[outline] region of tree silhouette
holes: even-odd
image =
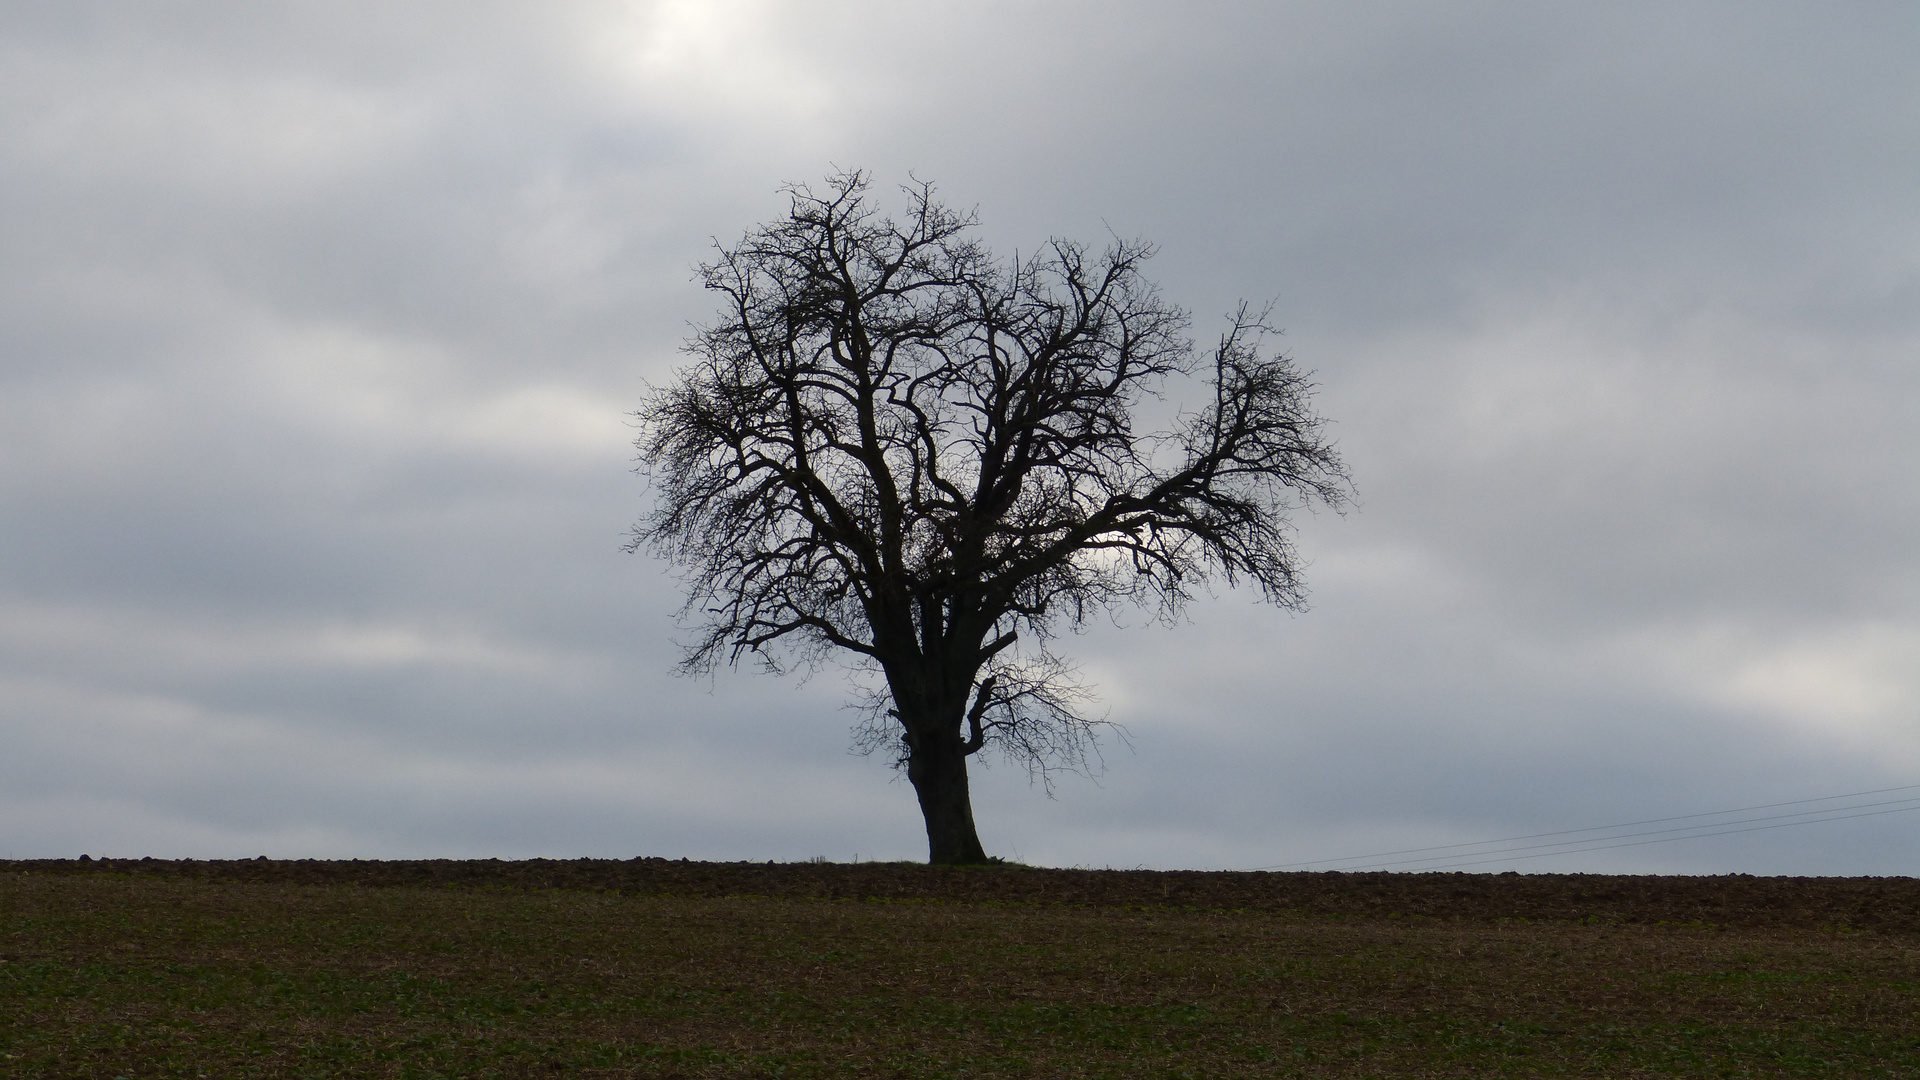
[[[1344,506],[1348,476],[1310,403],[1310,382],[1286,357],[1262,353],[1265,316],[1242,305],[1211,353],[1199,353],[1186,335],[1189,319],[1140,274],[1150,246],[1119,241],[1099,253],[1056,239],[1026,261],[998,262],[972,235],[975,218],[940,205],[930,184],[908,186],[905,216],[895,220],[871,204],[866,175],[831,176],[823,190],[790,185],[787,217],[755,229],[698,271],[704,286],[724,299],[723,311],[685,346],[694,361],[644,401],[636,444],[656,500],[629,547],[652,549],[683,568],[688,597],[682,623],[697,630],[681,666],[699,672],[752,655],[776,672],[838,655],[882,679],[861,744],[895,743],[923,811],[932,863],[984,862],[971,811],[966,758],[990,747],[1035,767],[1083,765],[1100,722],[1083,714],[1087,694],[1048,645],[1055,635],[1115,606],[1144,605],[1169,618],[1210,578],[1251,583],[1276,605],[1298,609],[1304,596],[1287,513],[1312,504]],[[1134,410],[1172,382],[1205,395],[1159,431],[1136,432]]]

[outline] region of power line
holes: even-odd
[[[1855,818],[1874,816],[1920,810],[1920,804],[1885,810],[1878,810],[1857,814],[1848,814],[1808,820],[1695,833],[1687,835],[1615,844],[1600,844],[1596,841],[1611,838],[1598,838],[1588,846],[1504,858],[1490,858],[1464,862],[1453,862],[1422,869],[1440,869],[1547,857],[1558,855],[1671,842],[1701,837],[1760,831]]]
[[[1920,809],[1920,798],[1907,798],[1851,806],[1748,818],[1632,833],[1593,837],[1585,840],[1562,841],[1503,848],[1479,852],[1464,852],[1454,856],[1424,857],[1367,865],[1378,866],[1393,866],[1414,863],[1446,862],[1455,859],[1475,859],[1486,861],[1481,857],[1546,848],[1564,848],[1567,852],[1589,850],[1583,845],[1671,833],[1686,834],[1666,838],[1670,840],[1686,839],[1691,835],[1715,835],[1711,832],[1701,831],[1732,825],[1743,825],[1759,821],[1778,821],[1790,818],[1809,818],[1805,821],[1784,821],[1782,825],[1767,827],[1783,827],[1794,824],[1810,824],[1825,820],[1840,820],[1847,816],[1868,816],[1864,815],[1840,815],[1840,811],[1906,804],[1902,809]],[[1821,814],[1841,816],[1814,817]]]
[[[1476,842],[1403,849],[1342,858],[1314,860],[1256,868],[1262,870],[1280,870],[1322,865],[1329,863],[1357,862],[1397,855],[1475,847],[1556,836],[1562,836],[1709,817],[1723,817],[1727,815],[1781,807],[1839,800],[1893,792],[1920,789],[1920,784],[1891,787],[1831,796],[1771,803],[1719,811],[1673,816],[1577,829],[1543,832]]]
[[[1920,790],[1920,784],[1875,789],[1822,797],[1776,802],[1726,810],[1639,820],[1616,824],[1527,834],[1477,842],[1460,843],[1403,849],[1340,858],[1311,860],[1253,868],[1257,870],[1286,870],[1319,867],[1338,869],[1334,864],[1353,863],[1387,866],[1419,862],[1442,862],[1457,858],[1470,858],[1489,861],[1481,857],[1499,854],[1504,851],[1526,851],[1541,847],[1567,847],[1567,853],[1580,850],[1604,850],[1577,846],[1633,836],[1643,836],[1663,832],[1687,832],[1775,819],[1835,813],[1839,811],[1920,801],[1917,797],[1865,804],[1722,822],[1709,822],[1698,825],[1619,836],[1598,836],[1583,840],[1574,840],[1481,852],[1460,851],[1459,855],[1409,859],[1380,864],[1370,861],[1398,855],[1412,855],[1469,848],[1485,848],[1494,845],[1559,836],[1573,836],[1585,833],[1605,832],[1645,825],[1718,817],[1776,808],[1842,800],[1901,791]],[[1841,820],[1845,817],[1827,817],[1763,827],[1776,828],[1794,824],[1808,824],[1823,820]],[[1684,835],[1641,843],[1651,843],[1690,838]],[[1695,835],[1715,835],[1715,833],[1701,832]],[[1901,809],[1920,809],[1919,805]],[[1878,813],[1901,812],[1895,809]],[[1729,831],[1754,831],[1742,829]]]

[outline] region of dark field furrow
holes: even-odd
[[[181,860],[127,859],[0,861],[0,873],[113,874],[280,884],[549,889],[692,897],[757,896],[788,898],[903,900],[1111,907],[1171,907],[1363,918],[1422,918],[1482,921],[1509,919],[1651,925],[1696,923],[1733,928],[1844,929],[1900,934],[1920,933],[1920,878],[1837,878],[1475,874],[1455,873],[1287,873],[1052,869],[1000,865],[957,869],[906,863],[715,863],[639,858],[630,860]]]

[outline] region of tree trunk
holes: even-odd
[[[912,740],[907,773],[915,789],[924,818],[929,842],[929,863],[937,865],[981,864],[988,861],[977,835],[971,807],[965,748],[955,733],[940,731]]]

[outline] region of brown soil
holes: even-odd
[[[188,860],[0,860],[0,873],[132,875],[304,885],[487,887],[703,897],[737,896],[1105,907],[1169,907],[1277,912],[1336,918],[1690,924],[1735,928],[1846,929],[1898,934],[1920,934],[1920,878],[1716,877],[1427,873],[1290,873],[1047,869],[1005,865],[953,869],[906,863],[711,863],[639,858],[628,860]]]

